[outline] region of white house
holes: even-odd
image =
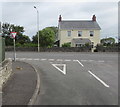
[[[62,16],[60,14],[59,18],[58,27],[58,34],[59,46],[62,47],[62,44],[67,43],[71,43],[71,47],[81,47],[79,46],[84,45],[88,43],[94,45],[92,46],[96,46],[99,42],[100,44],[100,31],[101,29],[96,20],[96,16],[94,15],[92,16],[92,20],[62,20]]]

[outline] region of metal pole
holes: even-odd
[[[0,35],[2,33],[2,29],[1,22],[0,23]]]
[[[39,12],[37,8],[36,7],[35,5],[34,7],[37,11],[37,24],[38,36],[38,53],[40,51],[39,46]]]
[[[15,44],[15,38],[13,39],[14,43],[14,61],[16,61],[16,55]]]
[[[38,35],[38,53],[40,51],[39,46],[39,11],[37,9],[37,23]]]

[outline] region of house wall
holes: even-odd
[[[59,30],[59,38],[60,42],[60,46],[61,48],[62,44],[69,42],[71,42],[73,38],[87,38],[91,40],[91,42],[94,42],[94,46],[96,46],[99,42],[100,44],[100,30]],[[94,35],[95,36],[91,37],[89,32],[91,31],[94,31]],[[78,37],[78,31],[82,31],[82,36],[80,37]],[[71,35],[69,38],[67,32],[67,31],[71,31]]]

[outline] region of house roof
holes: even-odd
[[[74,38],[72,41],[73,43],[78,44],[82,44],[91,43],[91,41],[89,39],[85,38]]]
[[[69,21],[61,20],[63,21],[59,22],[59,28],[61,29],[65,29],[69,30],[70,28],[70,30],[74,29],[79,30],[85,30],[83,29],[88,30],[90,30],[88,29],[93,30],[101,30],[101,29],[97,22],[96,21],[88,20],[81,20],[75,21],[73,20]]]

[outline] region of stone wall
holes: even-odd
[[[10,60],[5,60],[2,64],[1,62],[0,71],[0,87],[2,87],[6,82],[13,72],[12,71],[12,61]]]
[[[40,46],[40,52],[91,52],[91,48],[89,47],[80,47],[82,48],[78,47],[60,47],[46,48],[41,48]],[[24,51],[22,52],[28,51],[26,52],[33,51],[37,51],[37,47],[27,47],[29,48],[25,47],[16,47],[16,51]],[[6,47],[5,50],[8,51],[13,51],[14,50],[13,47]]]
[[[114,47],[110,46],[112,47],[108,46],[110,47],[97,46],[97,49],[96,47],[95,52],[119,52],[119,46],[112,46]]]

